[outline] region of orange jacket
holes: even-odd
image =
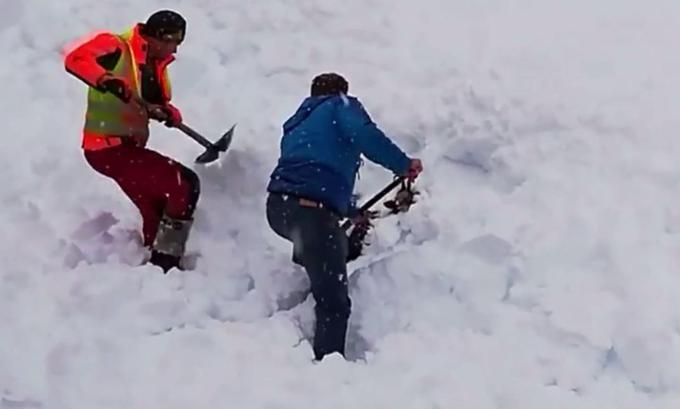
[[[123,103],[111,94],[101,92],[97,87],[98,81],[103,75],[108,73],[123,77],[128,83],[136,96],[141,98],[141,84],[142,80],[139,65],[146,63],[146,55],[147,43],[139,32],[139,25],[137,25],[124,34],[100,33],[91,35],[66,54],[65,59],[65,67],[68,72],[80,79],[89,86],[88,99],[88,110],[83,135],[82,147],[87,150],[96,150],[119,145],[126,139],[131,139],[140,146],[144,146],[148,139],[148,115],[145,110],[133,109],[132,105]],[[155,76],[160,82],[164,104],[168,104],[171,98],[171,88],[166,68],[175,58],[171,56],[153,66]]]

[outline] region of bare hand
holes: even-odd
[[[405,176],[411,181],[414,181],[419,175],[423,170],[423,166],[422,163],[420,159],[414,159],[416,158],[412,159],[411,160],[409,167]]]

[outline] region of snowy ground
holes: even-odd
[[[680,90],[680,5],[677,1],[577,0],[365,0],[155,1],[107,0],[3,0],[0,15],[1,84],[0,117],[4,129],[0,154],[2,245],[0,255],[0,409],[161,408],[403,408],[414,409],[677,408],[680,403],[680,141],[676,103]],[[373,235],[369,255],[351,264],[354,311],[348,342],[350,363],[333,356],[316,366],[311,363],[312,302],[292,303],[305,284],[304,275],[290,264],[290,247],[271,233],[264,220],[264,186],[276,159],[281,124],[306,94],[313,75],[331,70],[343,73],[376,121],[408,152],[425,160],[421,200],[408,215],[382,221]],[[122,31],[160,7],[174,7],[189,19],[188,36],[172,69],[175,100],[189,124],[213,138],[238,121],[233,150],[218,164],[198,169],[205,187],[189,247],[202,253],[194,270],[163,275],[154,266],[135,266],[141,257],[136,241],[137,213],[114,185],[88,168],[79,150],[85,88],[64,71],[59,52],[67,43],[96,28]],[[151,146],[190,164],[200,148],[177,132],[155,125]],[[363,169],[358,190],[368,195],[389,181],[388,173],[369,165]]]

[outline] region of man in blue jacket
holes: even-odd
[[[345,339],[351,307],[348,291],[346,266],[349,240],[339,225],[340,218],[362,216],[354,214],[351,198],[362,155],[398,175],[415,179],[422,170],[421,160],[407,157],[373,122],[357,98],[348,96],[348,82],[336,73],[325,73],[314,78],[311,85],[311,96],[305,99],[295,114],[284,123],[280,157],[268,184],[267,217],[270,226],[277,234],[293,243],[293,260],[305,267],[311,283],[311,291],[315,300],[316,325],[313,349],[316,361],[328,354],[338,352],[344,355]]]

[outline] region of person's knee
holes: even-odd
[[[200,194],[201,188],[200,184],[200,180],[197,174],[192,170],[184,166],[180,167],[181,176],[183,180],[186,184],[188,189],[188,202],[190,206],[194,207],[198,201]]]
[[[195,172],[179,164],[174,164],[173,172],[167,175],[168,178],[173,177],[173,180],[167,179],[164,184],[165,188],[157,189],[158,194],[167,198],[164,211],[169,217],[180,219],[191,219],[196,208],[200,193],[200,184],[199,179]]]
[[[194,211],[198,202],[198,199],[201,193],[201,182],[196,172],[184,166],[180,165],[179,172],[182,180],[182,184],[185,188],[187,212],[191,215]]]

